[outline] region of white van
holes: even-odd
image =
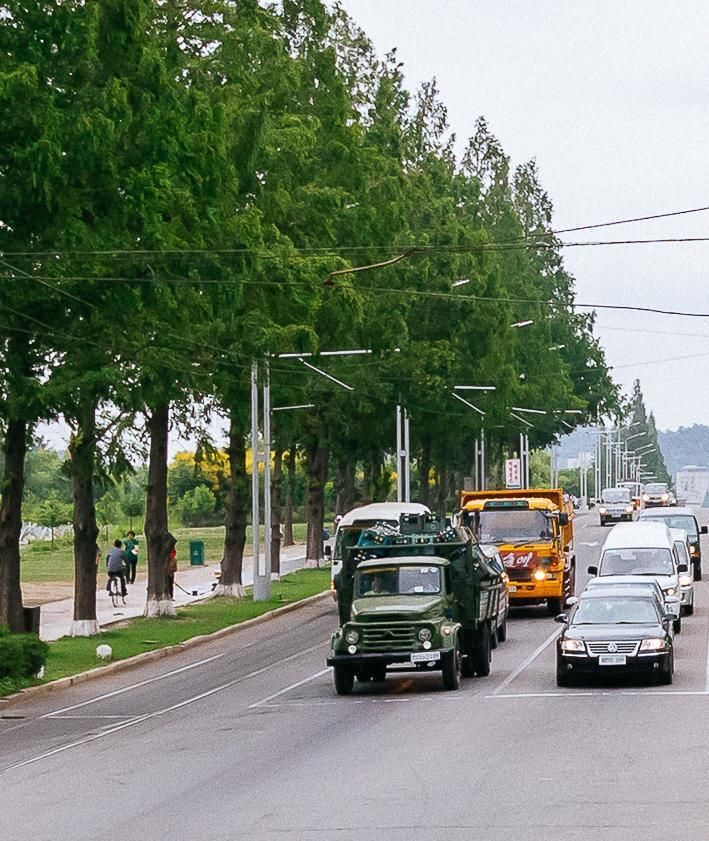
[[[680,562],[670,530],[662,523],[638,522],[617,525],[612,529],[603,546],[598,566],[588,566],[588,573],[595,576],[606,577],[610,586],[614,576],[637,576],[641,578],[651,576],[655,579],[662,589],[667,610],[674,615],[673,627],[677,634],[681,631],[680,573],[687,573],[687,565]]]
[[[356,545],[363,530],[379,523],[385,523],[395,527],[399,527],[400,515],[405,514],[431,514],[430,509],[423,504],[410,502],[383,502],[365,505],[354,509],[343,515],[338,524],[335,536],[335,542],[331,567],[331,588],[334,596],[335,592],[332,581],[341,568],[345,549]]]

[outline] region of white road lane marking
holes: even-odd
[[[330,667],[328,667],[302,680],[292,684],[272,694],[261,700],[251,704],[247,709],[253,709],[266,704],[270,701],[312,681],[322,676],[330,671]]]
[[[224,652],[187,665],[125,687],[120,689],[109,692],[88,700],[53,711],[40,717],[42,719],[55,717],[63,714],[136,689],[158,681],[190,670],[214,661],[224,656]]]
[[[708,696],[709,692],[704,690],[653,690],[640,689],[636,690],[617,690],[613,691],[601,690],[582,692],[553,692],[492,694],[484,696],[486,700],[513,699],[535,699],[553,697],[567,698],[594,697],[603,696],[607,697],[620,696],[642,696],[646,697],[661,696]]]
[[[590,542],[583,542],[579,545],[589,547],[595,547],[599,545],[599,541],[594,541]]]
[[[709,692],[709,635],[708,633],[707,642],[707,651],[705,665],[705,692]]]
[[[322,650],[325,646],[322,642],[244,675],[166,708],[154,711],[93,734],[81,738],[43,753],[0,769],[0,774],[30,765],[55,755],[92,742],[127,728],[169,713],[218,693],[266,672],[283,664],[317,650]]]
[[[494,691],[492,695],[498,695],[508,686],[559,636],[562,628],[558,628],[519,665]]]

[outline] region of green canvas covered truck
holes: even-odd
[[[492,647],[507,636],[503,576],[483,553],[469,530],[463,526],[451,526],[431,516],[403,515],[396,531],[384,525],[365,530],[357,545],[347,550],[342,567],[336,578],[340,626],[332,637],[328,665],[333,667],[335,688],[338,694],[350,694],[356,679],[361,682],[384,680],[388,666],[415,671],[441,671],[445,689],[458,689],[461,676],[489,675]]]

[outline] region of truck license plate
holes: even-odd
[[[410,656],[410,662],[414,663],[423,662],[431,662],[440,660],[440,651],[424,651],[422,652],[413,652]]]
[[[621,666],[626,665],[626,655],[616,654],[607,654],[603,655],[599,655],[598,661],[600,666]]]

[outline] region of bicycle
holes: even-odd
[[[121,593],[120,581],[120,577],[112,574],[109,578],[109,593],[114,608],[119,606],[119,598],[123,605],[126,605],[125,596]]]

